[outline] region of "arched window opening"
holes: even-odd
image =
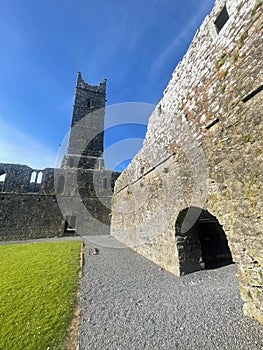
[[[35,183],[36,182],[37,172],[35,171],[34,170],[31,174],[30,184],[31,183]]]
[[[42,183],[43,173],[41,170],[37,175],[37,182],[36,180],[37,184],[41,184]]]
[[[185,233],[182,229],[184,220],[189,209],[181,211],[177,219],[175,227],[176,229],[176,239],[180,265],[180,272],[182,275],[203,269],[209,269],[218,268],[233,263],[231,253],[228,244],[227,238],[223,229],[216,217],[207,211],[200,208],[191,207],[190,210],[197,212],[197,217],[192,224],[188,225],[189,227]]]
[[[5,187],[6,173],[2,170],[0,170],[0,192],[4,192],[5,191]]]
[[[62,194],[64,191],[65,181],[65,177],[62,175],[61,175],[58,180],[57,187],[57,194]]]
[[[0,182],[4,183],[6,178],[6,173],[3,172],[3,174],[1,170],[0,169]]]

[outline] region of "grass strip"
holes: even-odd
[[[78,282],[78,274],[80,267],[80,253],[81,241],[67,242],[36,243],[5,245],[0,247],[0,350],[50,350],[61,349],[72,317],[75,301]]]

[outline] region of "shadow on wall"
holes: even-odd
[[[182,225],[189,208],[182,210],[178,216],[175,225],[176,242],[179,256],[179,261],[180,275],[184,275],[196,271],[203,269],[211,269],[221,267],[233,263],[233,262],[226,235],[222,227],[219,223],[216,217],[207,211],[196,207],[192,207],[191,210],[199,211],[200,215],[194,225],[187,231],[183,233]]]

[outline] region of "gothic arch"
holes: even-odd
[[[35,183],[36,181],[37,176],[37,172],[35,171],[34,170],[31,174],[30,183]]]
[[[43,176],[43,172],[41,171],[39,172],[38,172],[36,180],[37,184],[41,184],[42,182]]]

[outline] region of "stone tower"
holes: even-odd
[[[103,152],[104,118],[105,113],[104,110],[106,99],[106,78],[103,82],[96,86],[89,85],[82,79],[80,71],[78,74],[74,102],[72,120],[67,155],[64,161],[64,166],[81,168],[86,169],[102,168],[104,167],[102,156]]]
[[[119,174],[104,167],[103,153],[104,149],[103,141],[104,135],[104,125],[106,94],[106,79],[98,85],[94,86],[88,84],[82,79],[80,71],[78,74],[74,100],[72,120],[68,145],[67,153],[64,157],[61,168],[56,171],[56,192],[60,197],[60,203],[66,223],[66,228],[68,227],[81,235],[96,235],[109,233],[111,200],[115,181]]]

